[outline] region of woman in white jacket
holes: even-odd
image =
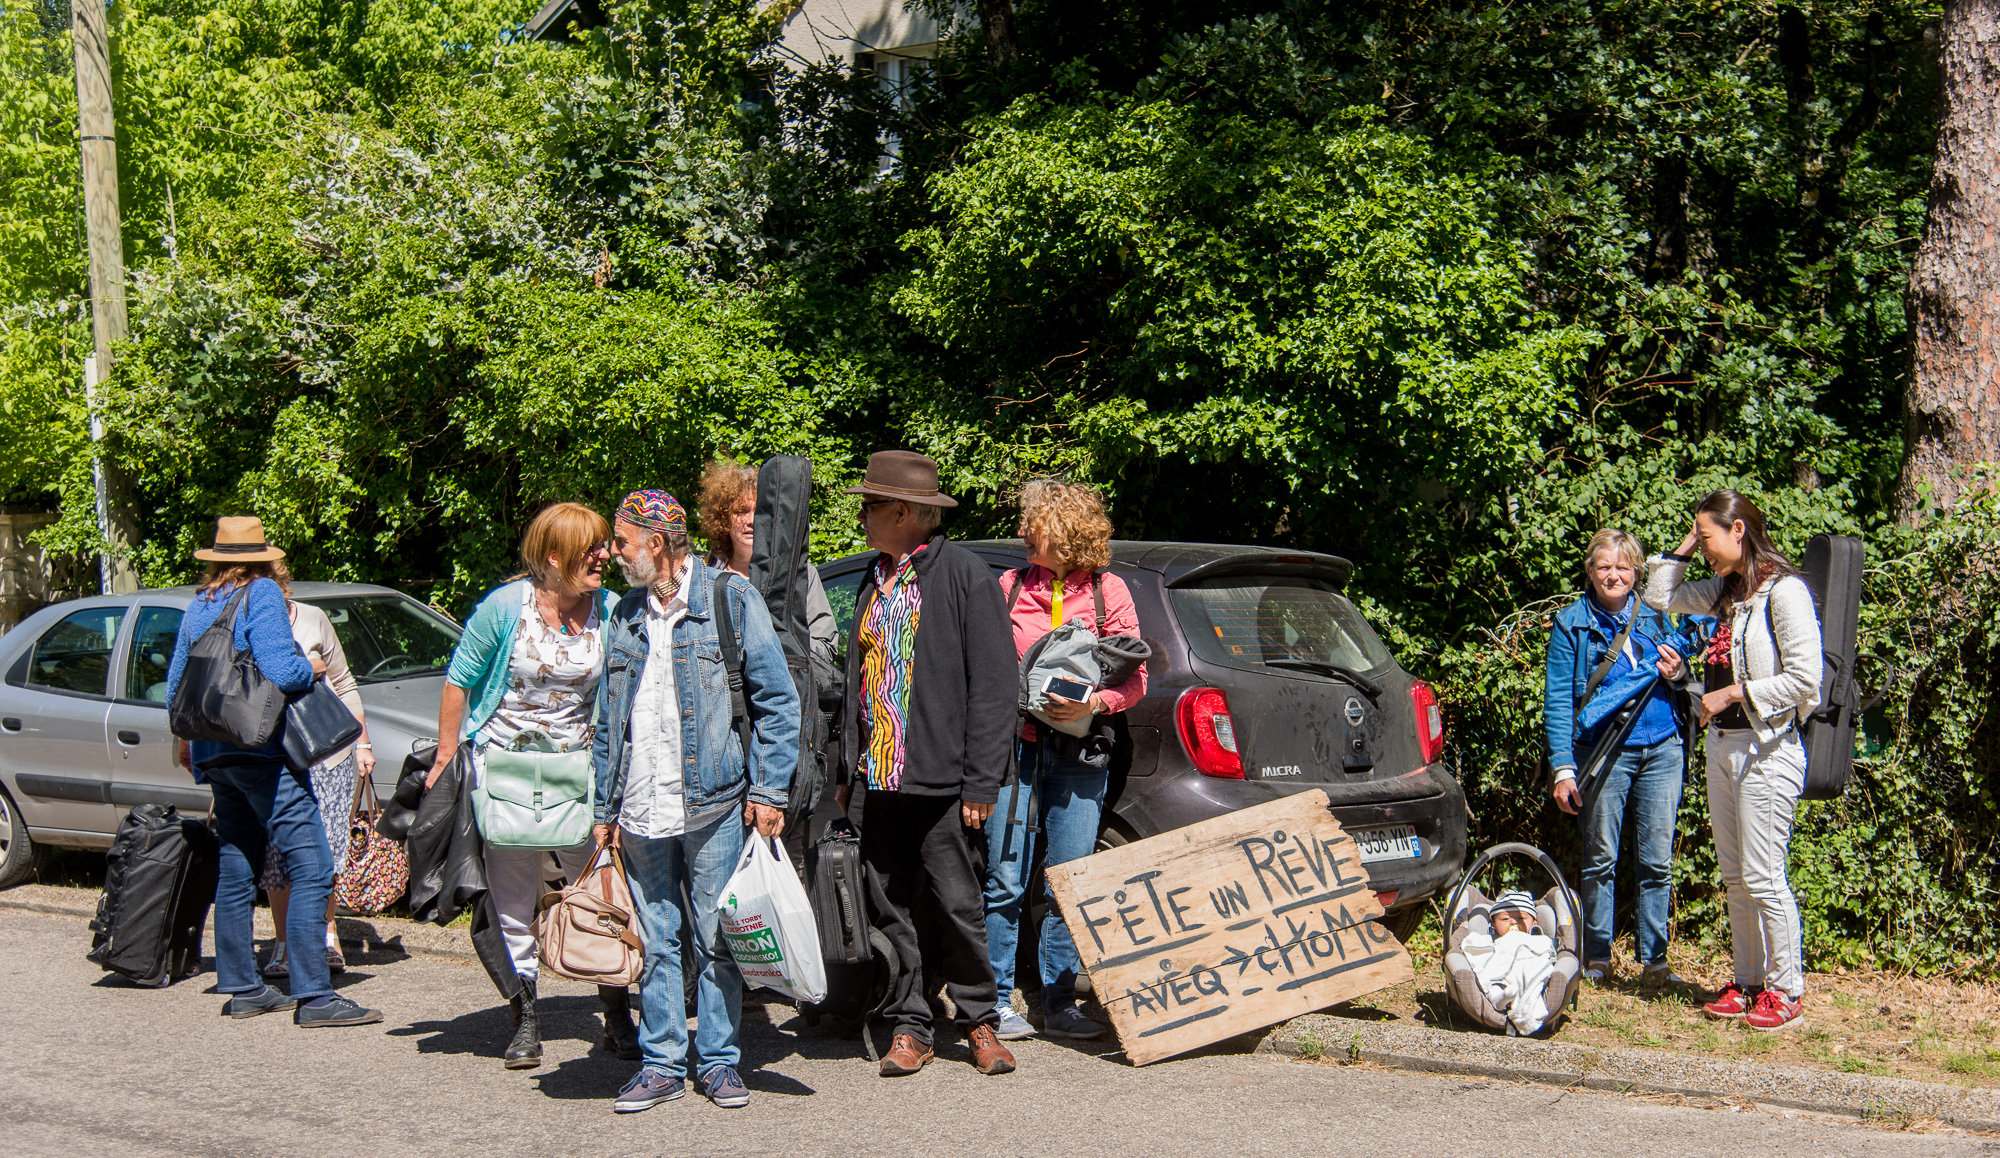
[[[1714,616],[1720,621],[1706,653],[1705,688],[1697,713],[1707,722],[1707,794],[1719,865],[1726,886],[1735,976],[1704,1012],[1715,1018],[1743,1018],[1756,1029],[1777,1030],[1802,1024],[1803,977],[1800,919],[1787,874],[1787,858],[1795,807],[1803,787],[1806,759],[1798,728],[1819,702],[1823,641],[1810,590],[1768,538],[1764,516],[1750,500],[1733,490],[1718,490],[1697,504],[1692,530],[1676,551],[1650,560],[1644,602],[1661,611]],[[1697,547],[1715,574],[1713,578],[1684,583],[1686,571]]]

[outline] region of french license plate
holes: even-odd
[[[1421,844],[1414,828],[1407,824],[1381,827],[1357,829],[1350,833],[1359,848],[1360,860],[1364,864],[1378,862],[1421,858],[1423,854]]]

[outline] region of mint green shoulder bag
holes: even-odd
[[[528,850],[558,850],[572,847],[590,838],[593,815],[595,778],[590,749],[558,751],[545,733],[532,728],[517,735],[506,749],[491,749],[484,754],[484,777],[473,793],[474,817],[484,842],[492,847]]]

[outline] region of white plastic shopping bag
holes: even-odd
[[[722,930],[747,987],[764,986],[805,1002],[818,1002],[826,997],[826,979],[818,932],[807,895],[778,840],[759,837],[754,831],[748,834],[742,856],[718,903]]]

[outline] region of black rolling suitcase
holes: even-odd
[[[107,858],[105,888],[91,926],[94,935],[87,959],[142,986],[162,986],[200,972],[202,934],[217,886],[219,865],[218,842],[205,823],[182,817],[173,806],[148,803],[135,806],[119,826]]]
[[[807,891],[820,933],[822,955],[827,978],[827,996],[822,1002],[801,1004],[800,1012],[807,1025],[816,1025],[825,1017],[835,1017],[858,1026],[870,1061],[880,1060],[867,1024],[885,1005],[899,968],[897,953],[884,934],[871,926],[865,873],[858,834],[844,817],[828,820],[819,839],[811,845],[807,855]]]
[[[866,963],[871,957],[866,891],[858,835],[846,821],[838,820],[828,825],[825,833],[809,850],[807,860],[808,894],[819,930],[822,958],[827,965]]]
[[[1851,777],[1855,734],[1862,693],[1854,671],[1858,656],[1858,618],[1865,561],[1864,543],[1856,537],[1819,534],[1809,541],[1800,560],[1800,573],[1812,592],[1821,627],[1823,659],[1819,706],[1805,721],[1801,730],[1807,765],[1802,799],[1835,799],[1843,794]]]

